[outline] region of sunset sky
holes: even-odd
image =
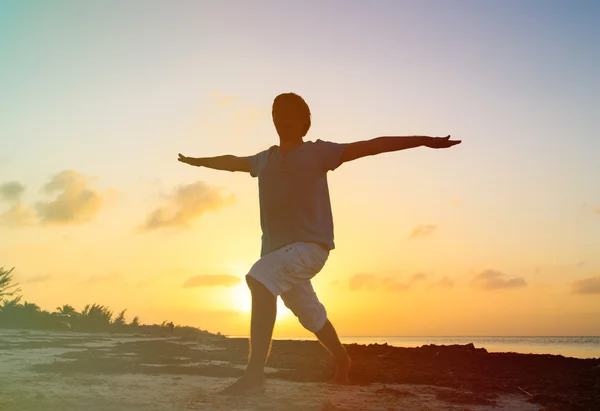
[[[416,149],[361,159],[344,165],[329,174],[337,247],[313,283],[340,335],[600,335],[600,48],[599,1],[316,1],[294,2],[241,1],[177,1],[81,2],[1,1],[0,11],[0,266],[14,269],[25,299],[49,310],[67,303],[78,309],[95,301],[140,317],[143,323],[169,321],[233,335],[248,335],[249,295],[242,278],[260,254],[260,235],[257,180],[245,174],[190,167],[177,162],[177,153],[200,158],[223,154],[252,155],[279,142],[269,114],[274,96],[291,91],[302,95],[311,107],[313,126],[306,139],[348,142],[386,135],[451,135],[464,143],[449,150]],[[309,335],[283,307],[274,334],[278,336]]]

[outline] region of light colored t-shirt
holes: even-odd
[[[315,142],[308,141],[286,152],[284,156],[277,145],[248,158],[251,168],[250,174],[254,177],[258,177],[262,240],[261,257],[286,245],[296,242],[312,242],[321,244],[331,250],[335,248],[334,239],[333,220],[327,181],[327,172],[336,169],[341,163],[341,157],[347,145],[319,140]]]

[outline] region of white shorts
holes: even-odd
[[[254,278],[266,287],[273,295],[281,297],[285,304],[296,316],[304,327],[312,332],[317,332],[323,327],[327,319],[326,309],[319,301],[310,281],[323,267],[329,255],[329,251],[317,244],[311,243],[298,242],[286,246],[264,256],[254,264],[247,275]]]

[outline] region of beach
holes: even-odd
[[[242,374],[247,356],[247,340],[239,338],[184,336],[147,336],[139,334],[106,334],[18,330],[0,330],[0,409],[9,411],[74,410],[94,411],[105,410],[295,410],[473,410],[506,410],[575,409],[586,410],[600,403],[600,360],[583,360],[555,356],[508,354],[491,354],[471,346],[400,348],[383,345],[347,345],[354,364],[351,376],[356,385],[340,386],[327,383],[334,370],[332,358],[318,343],[311,341],[275,341],[267,367],[268,385],[266,394],[248,398],[219,396],[215,393]]]

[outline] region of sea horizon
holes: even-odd
[[[477,348],[484,348],[489,352],[511,352],[523,354],[536,354],[559,355],[576,358],[600,358],[600,336],[339,336],[343,344],[386,344],[399,347],[417,347],[430,344],[441,345],[449,345],[458,344],[463,345],[471,343]],[[276,336],[273,340],[302,340],[315,341],[316,337],[304,336]],[[233,336],[229,338],[248,338],[248,336]]]

